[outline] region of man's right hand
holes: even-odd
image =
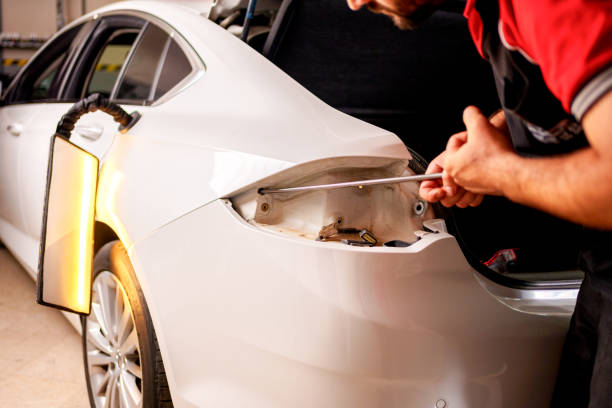
[[[422,198],[429,202],[439,202],[446,207],[451,207],[455,205],[461,208],[465,208],[469,206],[475,207],[481,204],[485,195],[470,192],[455,183],[453,179],[444,171],[444,159],[447,151],[455,151],[467,141],[467,132],[464,131],[451,136],[447,144],[446,150],[432,160],[427,169],[425,174],[438,173],[443,173],[443,179],[422,181],[419,193]],[[509,131],[506,122],[504,113],[500,110],[495,114],[491,116],[489,120],[493,126],[505,133],[509,137]]]
[[[473,207],[477,206],[482,202],[484,195],[470,192],[455,183],[453,179],[444,171],[444,159],[447,151],[453,151],[457,149],[467,141],[467,132],[461,132],[454,135],[450,138],[445,151],[432,160],[427,169],[425,174],[438,173],[442,173],[444,178],[435,180],[426,180],[421,183],[419,194],[425,200],[429,202],[439,202],[446,207],[451,207],[455,205],[460,208]]]

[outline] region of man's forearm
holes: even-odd
[[[592,148],[586,148],[566,155],[543,158],[524,158],[517,155],[507,155],[500,161],[499,171],[496,177],[499,181],[498,188],[510,200],[542,210],[577,223],[596,228],[612,229],[612,163],[602,157]]]

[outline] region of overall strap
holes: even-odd
[[[490,64],[494,73],[498,96],[505,112],[513,143],[518,153],[528,156],[548,155],[566,153],[588,145],[581,126],[572,115],[566,113],[560,102],[548,89],[539,66],[528,59],[517,50],[512,50],[504,46],[499,34],[500,9],[499,0],[476,0],[475,7],[481,18],[483,26],[482,45],[483,54]]]

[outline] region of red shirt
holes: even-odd
[[[598,0],[498,0],[500,12],[498,31],[504,45],[510,49],[517,49],[528,59],[539,66],[545,82],[549,89],[561,102],[565,110],[572,113],[580,119],[588,107],[607,92],[612,89],[612,1]],[[482,56],[483,25],[480,16],[475,8],[475,0],[468,0],[464,14],[467,19],[470,32],[478,50]],[[573,102],[582,89],[588,91],[588,106],[577,114]]]

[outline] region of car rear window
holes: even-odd
[[[170,90],[176,85],[192,71],[192,67],[188,59],[175,41],[171,39],[155,93],[155,99],[159,98]]]
[[[152,102],[165,94],[183,79],[192,71],[192,67],[187,57],[176,42],[163,29],[149,23],[128,65],[117,91],[116,99],[122,101],[130,101],[147,104]]]
[[[128,66],[119,88],[117,95],[117,99],[124,100],[137,100],[146,101],[150,100],[151,89],[155,78],[158,67],[168,36],[166,32],[156,26],[149,24],[146,29],[139,44],[138,45]]]

